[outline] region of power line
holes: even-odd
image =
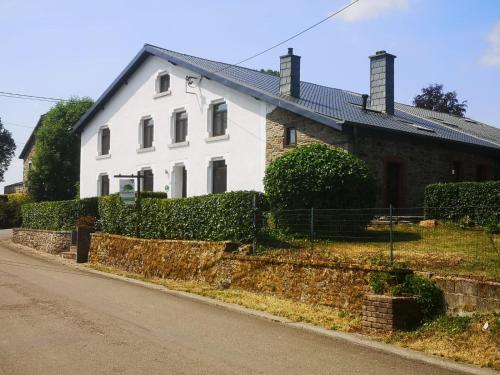
[[[32,95],[7,92],[0,91],[0,96],[19,99],[32,100],[50,102],[64,102],[68,101],[67,99],[55,98],[51,97],[37,96]]]
[[[2,121],[2,124],[11,126],[24,127],[22,128],[34,129],[34,126],[31,126],[19,124],[10,122],[6,122]]]
[[[241,64],[257,57],[264,54],[273,49],[278,47],[299,36],[307,32],[323,23],[344,11],[355,4],[361,0],[353,0],[352,2],[346,5],[333,13],[310,26],[303,30],[280,42],[262,51],[240,61],[215,71],[212,73],[218,73],[232,67],[237,66]]]

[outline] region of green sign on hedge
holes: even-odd
[[[119,195],[122,201],[127,205],[134,205],[135,203],[135,180],[133,179],[120,179],[119,182]]]

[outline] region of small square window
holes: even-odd
[[[297,142],[297,137],[296,128],[294,127],[287,127],[285,130],[284,145],[287,146],[296,146]]]
[[[170,75],[168,74],[163,74],[158,77],[158,93],[164,93],[169,91],[170,87]]]
[[[185,142],[187,137],[188,123],[188,118],[187,113],[186,111],[182,111],[180,112],[176,112],[175,115],[175,143]]]
[[[227,105],[224,101],[223,103],[213,104],[212,125],[212,136],[214,137],[224,135],[226,134],[227,124]]]

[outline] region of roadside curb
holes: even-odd
[[[252,309],[238,305],[187,292],[170,289],[164,286],[145,281],[93,269],[86,265],[74,263],[54,255],[41,252],[22,245],[16,244],[9,240],[2,240],[0,243],[9,249],[43,260],[49,263],[56,263],[68,266],[76,270],[130,283],[150,289],[155,290],[171,295],[222,308],[239,313],[276,322],[297,329],[343,341],[389,354],[398,356],[405,359],[433,365],[444,369],[468,374],[487,375],[500,375],[497,371],[472,365],[456,362],[409,349],[402,348],[374,340],[363,335],[330,330],[306,323],[295,322],[287,318],[276,316],[267,312]]]

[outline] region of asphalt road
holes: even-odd
[[[108,278],[10,250],[4,240],[9,234],[3,231],[0,235],[0,374],[44,374],[278,374],[451,374],[452,372],[327,337],[311,333],[266,320],[122,281]]]

